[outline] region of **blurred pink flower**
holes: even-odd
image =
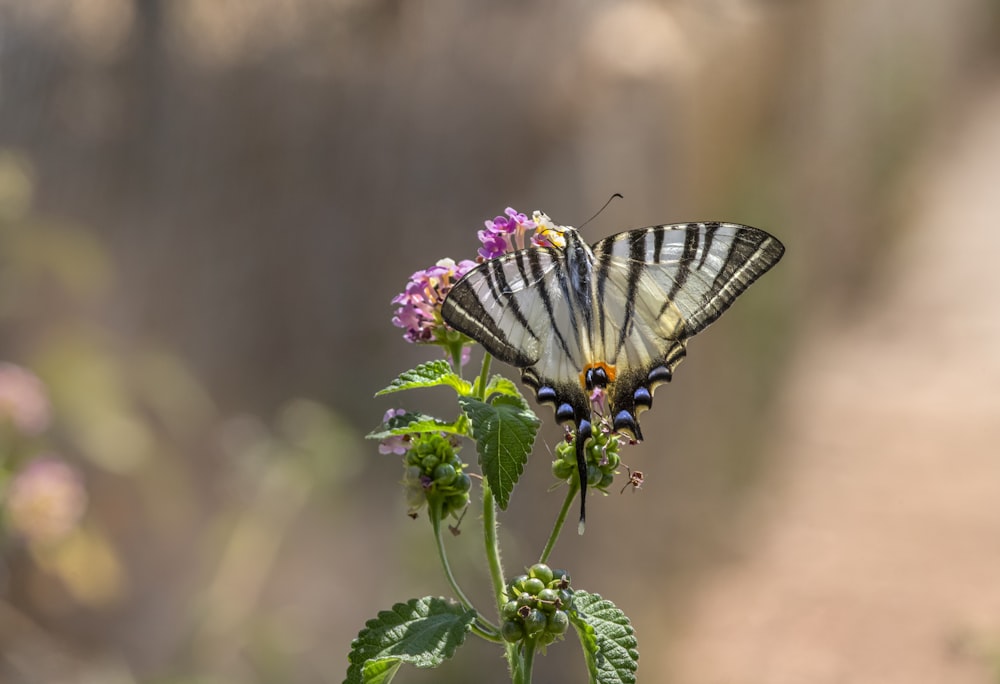
[[[48,427],[51,416],[50,404],[43,384],[37,376],[23,367],[5,362],[0,362],[0,421],[6,419],[19,431],[27,435],[36,435],[42,432]]]
[[[54,456],[46,456],[33,461],[15,475],[8,488],[3,502],[10,529],[34,543],[44,543],[56,541],[64,537],[76,527],[82,516],[87,504],[87,495],[80,475],[76,469]]]

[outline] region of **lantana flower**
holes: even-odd
[[[498,216],[491,220],[485,222],[486,229],[478,232],[478,236],[483,245],[478,251],[480,258],[484,260],[495,258],[504,254],[525,248],[528,244],[537,247],[563,248],[567,244],[564,235],[565,227],[558,226],[543,212],[535,211],[530,219],[524,214],[509,207],[505,210],[505,216]]]
[[[439,261],[432,267],[417,272],[412,275],[403,293],[396,296],[392,301],[397,307],[392,320],[393,324],[405,330],[404,337],[407,341],[414,343],[446,343],[445,337],[450,330],[443,321],[440,310],[444,300],[453,285],[470,270],[476,266],[475,261],[465,260],[457,263],[453,260],[445,258]]]
[[[486,229],[478,232],[478,236],[483,245],[478,251],[480,257],[485,260],[491,259],[512,251],[525,248],[525,234],[536,226],[526,215],[508,207],[504,216],[497,216],[493,219],[485,222]]]

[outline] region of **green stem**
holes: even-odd
[[[533,659],[535,651],[535,638],[524,639],[523,655],[521,661],[521,684],[530,684],[532,679]]]
[[[487,381],[492,359],[492,356],[488,353],[484,353],[484,356],[481,368],[476,398],[482,401],[485,399]]]
[[[462,366],[461,361],[463,346],[462,344],[452,344],[447,345],[452,357],[452,364],[453,370],[461,379],[462,375]]]
[[[485,549],[498,612],[502,610],[505,600],[505,584],[501,562],[497,533],[497,524],[495,500],[487,479],[482,480],[483,506],[483,520]]]
[[[442,510],[442,502],[436,502],[429,510],[435,541],[439,556],[449,584],[461,603],[466,609],[476,611],[480,625],[473,624],[472,630],[482,637],[491,641],[498,642],[502,640],[499,636],[499,628],[483,617],[476,609],[460,587],[452,571],[447,555],[441,530]]]
[[[571,478],[567,493],[562,506],[556,520],[552,531],[539,559],[539,563],[546,563],[556,543],[566,519],[571,506],[579,489],[579,483],[577,478]]]

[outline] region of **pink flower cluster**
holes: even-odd
[[[47,543],[57,541],[71,532],[80,520],[86,507],[87,497],[80,474],[72,467],[54,456],[44,456],[31,462],[12,480],[6,493],[4,503],[8,522],[12,530],[34,543]]]
[[[535,225],[526,215],[508,207],[505,211],[505,216],[497,216],[493,219],[485,221],[485,230],[478,231],[478,236],[483,245],[477,252],[484,259],[491,259],[511,251],[524,248],[524,237],[526,232],[534,229]]]
[[[397,307],[392,320],[393,324],[405,330],[404,337],[407,341],[415,343],[427,343],[436,341],[446,328],[440,312],[442,304],[453,284],[478,264],[467,259],[457,263],[450,259],[442,259],[430,268],[416,272],[411,277],[403,293],[396,296],[392,301]]]
[[[563,229],[556,226],[546,214],[536,211],[530,219],[526,215],[508,207],[505,211],[505,216],[498,216],[485,222],[485,230],[478,231],[478,236],[483,245],[478,251],[479,256],[485,260],[492,259],[513,251],[524,249],[527,244],[537,247],[564,247],[565,241],[561,234]],[[530,241],[526,241],[526,235],[533,230]]]
[[[0,420],[7,420],[21,433],[27,435],[38,435],[48,427],[51,417],[50,405],[44,385],[38,377],[24,368],[11,363],[0,362]]]

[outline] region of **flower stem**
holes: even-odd
[[[459,344],[450,344],[447,346],[452,358],[452,367],[454,372],[461,378],[462,376],[462,362],[461,364],[463,346],[460,342]]]
[[[538,561],[540,563],[546,563],[556,543],[566,519],[572,503],[579,490],[579,484],[577,478],[571,478],[568,488],[567,493],[554,525],[551,533]]]
[[[482,364],[479,378],[476,398],[483,402],[485,398],[487,380],[493,356],[485,352]]]
[[[483,497],[483,520],[485,549],[498,613],[502,610],[505,600],[504,594],[505,586],[500,556],[499,545],[497,535],[497,524],[495,500],[487,479],[483,479],[482,489]]]
[[[521,677],[520,684],[530,684],[532,679],[533,659],[535,651],[535,642],[534,638],[527,638],[524,640],[523,653],[521,660]]]
[[[450,567],[450,563],[448,559],[441,530],[442,508],[443,503],[438,501],[429,510],[435,540],[439,556],[447,579],[452,589],[464,607],[469,610],[476,610],[459,585]],[[472,629],[480,636],[491,641],[497,642],[501,641],[498,628],[476,611],[480,625],[473,625]]]

